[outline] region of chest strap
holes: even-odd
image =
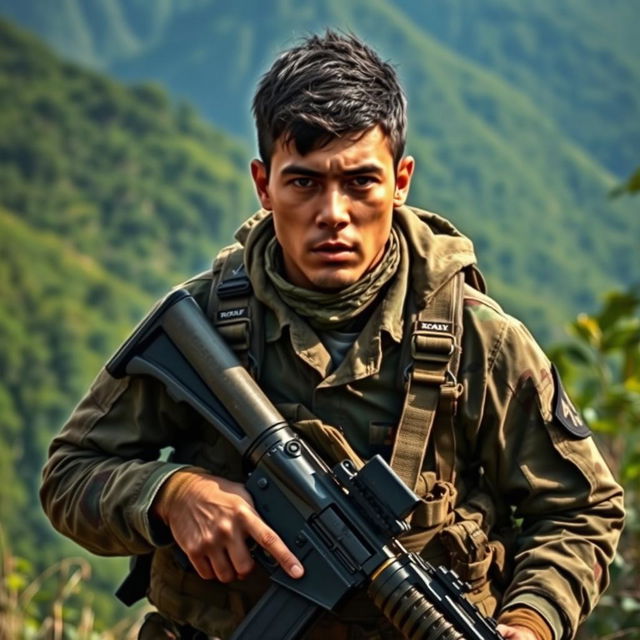
[[[252,329],[255,322],[256,308],[250,280],[244,267],[242,248],[238,245],[233,245],[222,250],[214,260],[212,285],[207,306],[207,315],[214,324],[216,328],[244,366],[248,368],[253,375],[257,373],[261,355],[258,351],[259,336]]]
[[[411,489],[415,489],[418,477],[422,469],[431,435],[435,431],[434,450],[436,471],[439,478],[453,482],[455,463],[455,436],[453,424],[457,401],[463,390],[456,377],[460,359],[462,326],[462,295],[464,276],[461,272],[449,280],[431,299],[427,307],[418,312],[410,338],[410,354],[412,363],[409,371],[404,404],[391,455],[391,466]]]

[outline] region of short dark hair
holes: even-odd
[[[296,46],[282,53],[262,77],[253,100],[253,111],[257,132],[260,157],[268,169],[276,141],[282,136],[285,144],[293,143],[301,155],[327,144],[332,140],[345,134],[363,132],[379,124],[389,139],[392,154],[396,165],[403,155],[406,137],[406,99],[395,70],[389,63],[381,60],[377,53],[354,35],[327,30],[323,35],[312,35]]]

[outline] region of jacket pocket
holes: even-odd
[[[454,508],[457,492],[451,483],[436,479],[435,472],[423,472],[419,478],[416,488],[416,492],[420,498],[420,502],[409,517],[411,531],[402,537],[402,542],[409,550],[420,554],[428,560],[434,563],[442,563],[445,559],[445,552],[437,538],[437,534],[446,526],[452,522],[454,517]]]
[[[484,615],[493,615],[501,600],[502,576],[505,570],[505,546],[500,540],[489,540],[487,535],[475,520],[461,520],[443,529],[439,537],[448,554],[450,568],[455,571],[462,580],[468,583],[470,589],[467,595],[470,601],[476,605]]]
[[[156,550],[152,564],[150,588],[148,594],[149,601],[155,605],[161,614],[177,624],[189,624],[213,636],[228,637],[269,586],[268,576],[257,567],[250,580],[238,581],[223,584],[215,580],[202,580],[195,571],[185,570],[177,560],[172,547],[163,547]]]
[[[494,554],[494,547],[490,544],[486,534],[475,521],[465,520],[453,524],[443,529],[440,535],[442,542],[449,554],[451,561],[451,567],[462,579],[470,584],[472,588],[478,587],[487,581]]]
[[[315,416],[301,404],[288,403],[277,405],[279,410],[292,426],[303,438],[323,459],[328,465],[332,466],[346,459],[350,459],[358,470],[364,465],[364,461],[349,443],[343,433],[336,427],[323,422]]]

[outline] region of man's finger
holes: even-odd
[[[201,578],[205,580],[210,580],[216,577],[213,569],[209,561],[206,556],[200,554],[196,555],[187,555],[189,561]]]
[[[235,571],[239,578],[243,578],[250,574],[253,569],[255,564],[254,560],[249,551],[246,540],[234,538],[228,545],[227,550],[231,563]]]
[[[222,583],[228,583],[238,578],[237,574],[227,553],[224,549],[220,549],[216,548],[211,551],[209,555],[209,561],[215,573],[215,577]]]
[[[259,519],[255,519],[252,523],[249,533],[254,540],[275,559],[278,564],[287,572],[289,576],[296,579],[302,577],[304,570],[300,562],[292,552],[287,547],[278,535],[269,527]]]

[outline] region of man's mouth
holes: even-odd
[[[327,241],[316,245],[312,248],[312,252],[321,256],[325,259],[338,261],[352,258],[355,251],[354,247],[350,244],[339,241]]]

